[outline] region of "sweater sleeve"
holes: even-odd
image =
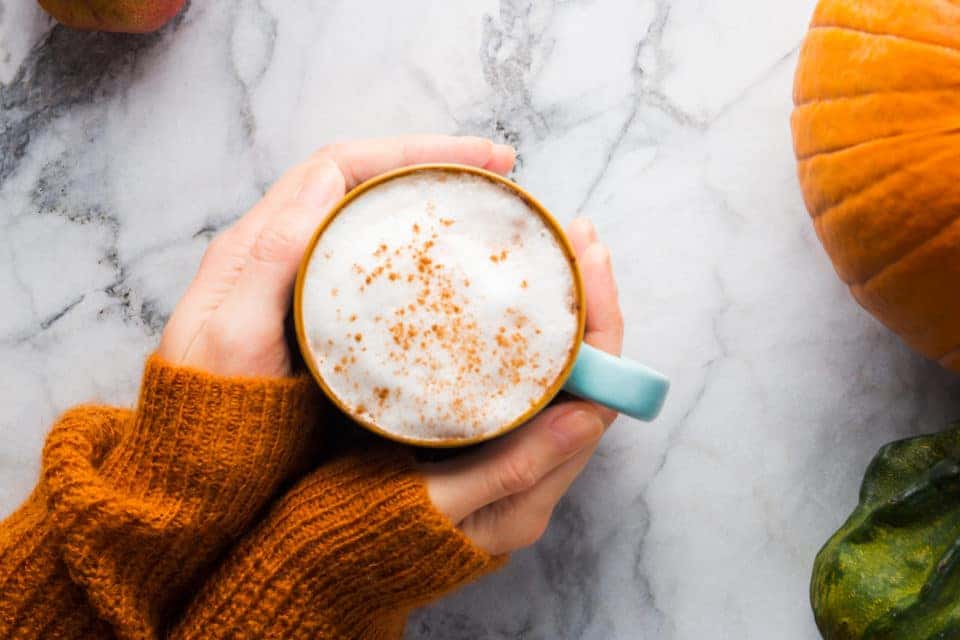
[[[0,526],[0,638],[56,637],[61,638],[157,638],[165,634],[164,622],[173,618],[192,586],[203,582],[211,564],[247,528],[272,495],[304,465],[309,454],[313,419],[312,385],[306,378],[281,380],[223,378],[167,364],[154,355],[147,363],[136,412],[100,407],[80,407],[67,412],[52,429],[44,448],[41,481],[27,502]]]
[[[423,605],[505,564],[506,557],[492,557],[475,546],[431,504],[422,477],[415,472],[412,459],[399,449],[344,456],[320,468],[299,482],[233,550],[202,589],[171,637],[177,640],[205,638],[248,638],[397,640],[401,636],[410,610]]]

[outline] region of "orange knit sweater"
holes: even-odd
[[[0,638],[398,638],[409,611],[498,566],[501,562],[472,545],[431,503],[408,454],[397,448],[338,457],[303,475],[316,461],[316,433],[322,427],[312,383],[306,378],[280,380],[224,378],[168,365],[155,356],[147,362],[138,406],[134,412],[98,406],[79,407],[64,414],[47,438],[40,481],[24,505],[0,525]]]

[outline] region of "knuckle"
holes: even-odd
[[[311,155],[311,159],[318,160],[327,160],[337,155],[342,150],[344,143],[340,142],[335,142],[326,144],[315,150]]]
[[[251,257],[255,260],[269,263],[283,261],[289,259],[298,242],[297,234],[283,224],[269,224],[259,231],[251,248]]]
[[[339,175],[345,186],[348,181],[356,181],[352,171],[349,160],[350,155],[348,143],[339,142],[328,144],[313,152],[310,158],[311,163],[324,165],[329,169],[335,171]]]
[[[527,459],[514,456],[506,458],[496,472],[495,477],[496,489],[503,495],[511,495],[524,492],[534,487],[539,479],[533,464]]]

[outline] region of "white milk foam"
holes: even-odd
[[[577,316],[573,272],[565,253],[545,222],[515,193],[481,176],[426,170],[390,180],[360,195],[342,210],[323,233],[307,266],[302,299],[303,324],[315,362],[328,387],[354,414],[392,434],[422,441],[473,438],[496,432],[517,419],[540,399],[561,373],[576,338]]]

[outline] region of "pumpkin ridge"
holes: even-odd
[[[869,191],[876,184],[867,184],[853,192],[846,194],[836,202],[821,210],[816,212],[811,212],[810,216],[816,225],[820,224],[821,219],[826,218],[828,214],[834,211],[851,199]],[[900,172],[900,166],[884,173],[877,178],[877,181],[881,183],[888,178]]]
[[[818,98],[812,98],[794,103],[795,110],[804,107],[816,104],[826,104],[848,100],[852,100],[875,96],[916,95],[920,95],[930,93],[953,93],[960,90],[960,83],[956,84],[948,84],[941,87],[918,89],[914,90],[910,89],[894,89],[878,91],[871,91],[830,97]]]
[[[799,52],[792,87],[790,124],[799,184],[817,236],[839,276],[859,304],[916,351],[960,374],[960,298],[956,291],[960,276],[960,0],[816,0],[813,19]],[[908,585],[893,585],[893,573],[874,576],[858,606],[867,608],[853,616],[869,615],[882,585],[902,594]],[[863,626],[852,632],[845,610],[829,623],[831,640],[862,638]],[[958,561],[956,621],[945,636],[960,640],[960,565]],[[895,636],[909,640],[933,639],[920,629]],[[900,567],[913,571],[928,559],[908,557]],[[958,491],[955,529],[960,533],[960,495]],[[830,579],[844,581],[844,567],[839,567]]]
[[[811,212],[811,217],[814,221],[824,218],[848,201],[861,195],[873,189],[882,187],[887,179],[899,174],[906,170],[916,169],[929,163],[939,161],[941,157],[956,152],[951,148],[933,156],[922,158],[915,163],[905,165],[899,165],[875,177],[873,181],[852,192],[846,194],[836,202],[827,207],[816,212]],[[863,145],[882,140],[888,140],[900,136],[913,135],[915,134],[896,134],[898,135],[868,141],[849,146],[841,151],[851,150]],[[815,155],[807,159],[801,159],[800,164],[810,161],[820,155],[829,155],[824,153]],[[955,130],[949,130],[945,132],[932,132],[935,133],[949,133]],[[960,133],[960,129],[956,129],[955,133]]]
[[[886,264],[880,269],[861,281],[848,285],[852,288],[856,288],[865,289],[875,279],[880,276],[888,270],[895,267],[902,262],[907,259],[916,252],[937,239],[952,228],[956,223],[960,222],[960,211],[952,219],[922,241],[917,243],[903,254],[894,260]]]
[[[920,139],[930,136],[937,135],[943,135],[960,134],[960,126],[951,127],[917,131],[903,132],[877,137],[852,144],[823,150],[810,154],[796,156],[799,162],[807,161],[816,158],[859,148],[870,144],[888,141],[902,137]],[[881,177],[886,177],[886,173]]]
[[[938,49],[944,50],[952,54],[960,56],[960,48],[953,47],[939,43],[916,39],[897,34],[888,33],[873,31],[847,26],[835,24],[816,24],[810,27],[810,31],[819,30],[827,30],[834,29],[847,32],[882,38],[889,38]]]

